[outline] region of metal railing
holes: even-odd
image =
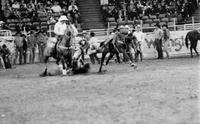
[[[191,21],[194,22],[189,24],[176,25],[176,23],[175,18],[173,24],[174,25],[170,25],[168,26],[170,31],[185,31],[189,30],[200,29],[200,23],[195,23],[195,21]],[[96,36],[100,36],[109,35],[110,33],[114,28],[115,27],[109,27],[109,23],[108,26],[108,28],[106,29],[97,29],[85,30],[83,31],[92,32],[90,31],[95,32]],[[141,20],[141,25],[143,33],[144,32],[154,32],[152,31],[156,28],[154,27],[143,27],[143,23]],[[49,34],[48,36],[50,37],[54,37],[53,28],[52,26],[54,25],[50,25],[49,27],[48,34]]]

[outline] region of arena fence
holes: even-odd
[[[200,23],[195,23],[195,22],[194,18],[191,19],[192,23],[179,25],[176,24],[176,20],[175,17],[173,23],[169,23],[168,26],[171,32],[172,31],[186,31],[196,29],[200,29]],[[91,31],[95,32],[96,36],[102,36],[109,35],[115,27],[112,27],[110,24],[110,22],[108,22],[108,26],[107,29],[97,29],[85,30],[83,31],[91,32]],[[154,32],[152,31],[156,28],[154,27],[145,27],[144,28],[143,23],[141,20],[140,24],[143,32],[147,33],[150,32]],[[48,35],[49,37],[53,37],[56,35],[53,32],[54,25],[49,25]],[[134,24],[128,23],[131,28],[132,28],[132,25]]]

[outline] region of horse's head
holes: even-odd
[[[59,44],[62,45],[66,47],[70,47],[71,45],[71,38],[70,34],[72,34],[68,31],[69,32],[66,32],[62,39],[61,43]]]

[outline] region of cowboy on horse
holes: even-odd
[[[47,73],[47,62],[49,57],[54,57],[52,58],[56,59],[56,64],[59,65],[60,60],[62,64],[60,66],[62,70],[63,75],[65,75],[67,74],[66,65],[69,73],[72,67],[72,56],[73,52],[72,43],[74,39],[74,38],[78,33],[78,32],[74,25],[70,23],[66,16],[61,15],[57,23],[55,24],[54,28],[54,32],[56,36],[57,41],[56,42],[54,45],[47,45],[47,46],[45,50],[45,59],[46,67],[44,73],[41,75],[46,75]]]

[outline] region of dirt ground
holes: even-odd
[[[0,70],[0,124],[200,124],[200,118],[199,113],[200,109],[199,102],[199,73],[200,67],[199,58],[192,58],[186,57],[167,60],[147,60],[138,63],[138,68],[135,70],[127,64],[121,64],[111,63],[103,68],[108,71],[102,74],[96,73],[98,69],[99,65],[92,65],[90,73],[82,75],[68,76],[60,76],[46,77],[42,78],[38,76],[44,67],[44,64],[39,64],[18,66],[14,69],[8,70]],[[49,64],[52,70],[56,68],[55,64]]]

